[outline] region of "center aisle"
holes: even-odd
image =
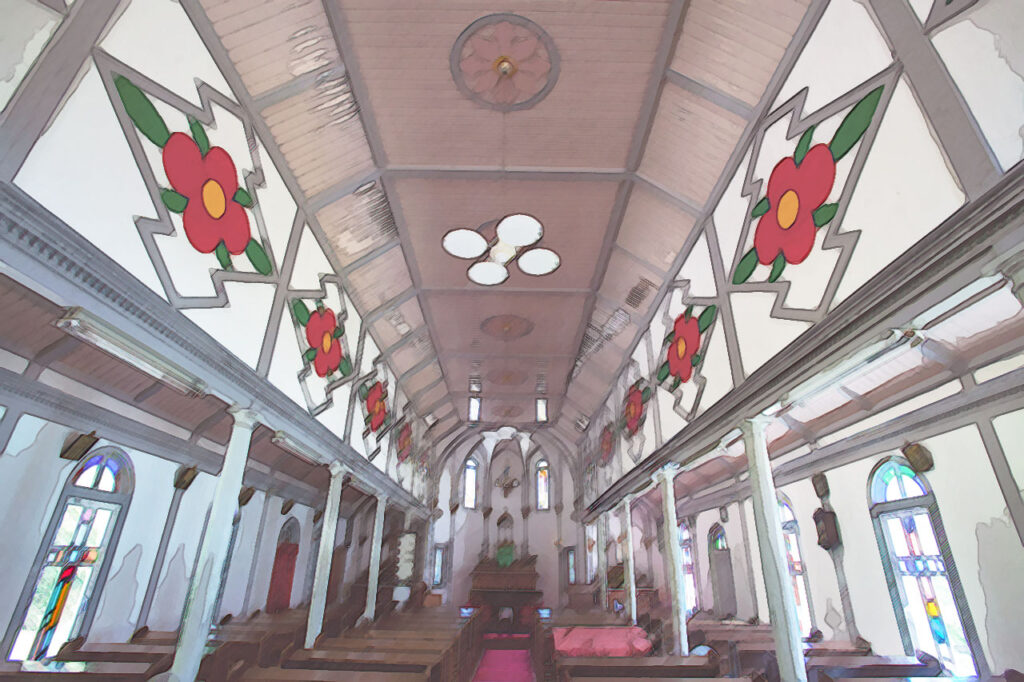
[[[535,682],[530,659],[530,651],[521,649],[486,649],[482,658],[472,682]]]

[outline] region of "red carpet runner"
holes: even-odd
[[[474,678],[474,682],[534,682],[534,676],[532,671],[529,651],[520,649],[487,649],[484,653]]]

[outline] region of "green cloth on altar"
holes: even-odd
[[[496,560],[498,565],[503,568],[510,566],[515,560],[515,552],[514,545],[510,543],[499,546],[496,552]]]

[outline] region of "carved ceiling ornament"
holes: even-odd
[[[469,25],[457,39],[451,51],[450,64],[453,79],[461,92],[478,104],[504,112],[530,108],[543,99],[554,86],[559,73],[559,57],[552,39],[538,25],[526,18],[512,14],[493,14],[481,18]]]

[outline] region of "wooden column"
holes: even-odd
[[[633,536],[631,514],[631,508],[632,496],[626,496],[622,504],[623,511],[622,516],[625,527],[624,578],[624,585],[626,593],[626,608],[627,616],[634,625],[637,621],[637,603],[635,577]]]
[[[378,587],[380,566],[384,524],[387,501],[387,495],[379,494],[377,500],[371,549],[370,563],[368,571],[368,583],[365,609],[361,620],[365,622],[372,622],[375,617],[376,599]]]
[[[682,548],[679,541],[679,526],[677,518],[674,484],[674,479],[678,469],[678,465],[671,464],[659,470],[655,476],[655,481],[659,484],[663,505],[663,542],[666,553],[666,580],[669,589],[673,628],[673,635],[671,645],[675,655],[689,655],[688,635],[686,627],[686,586],[684,573]]]
[[[347,472],[346,468],[338,462],[332,462],[330,466],[331,478],[327,496],[316,563],[315,573],[307,621],[307,627],[304,645],[307,649],[312,648],[322,629],[326,607],[328,586],[331,571],[344,477]]]

